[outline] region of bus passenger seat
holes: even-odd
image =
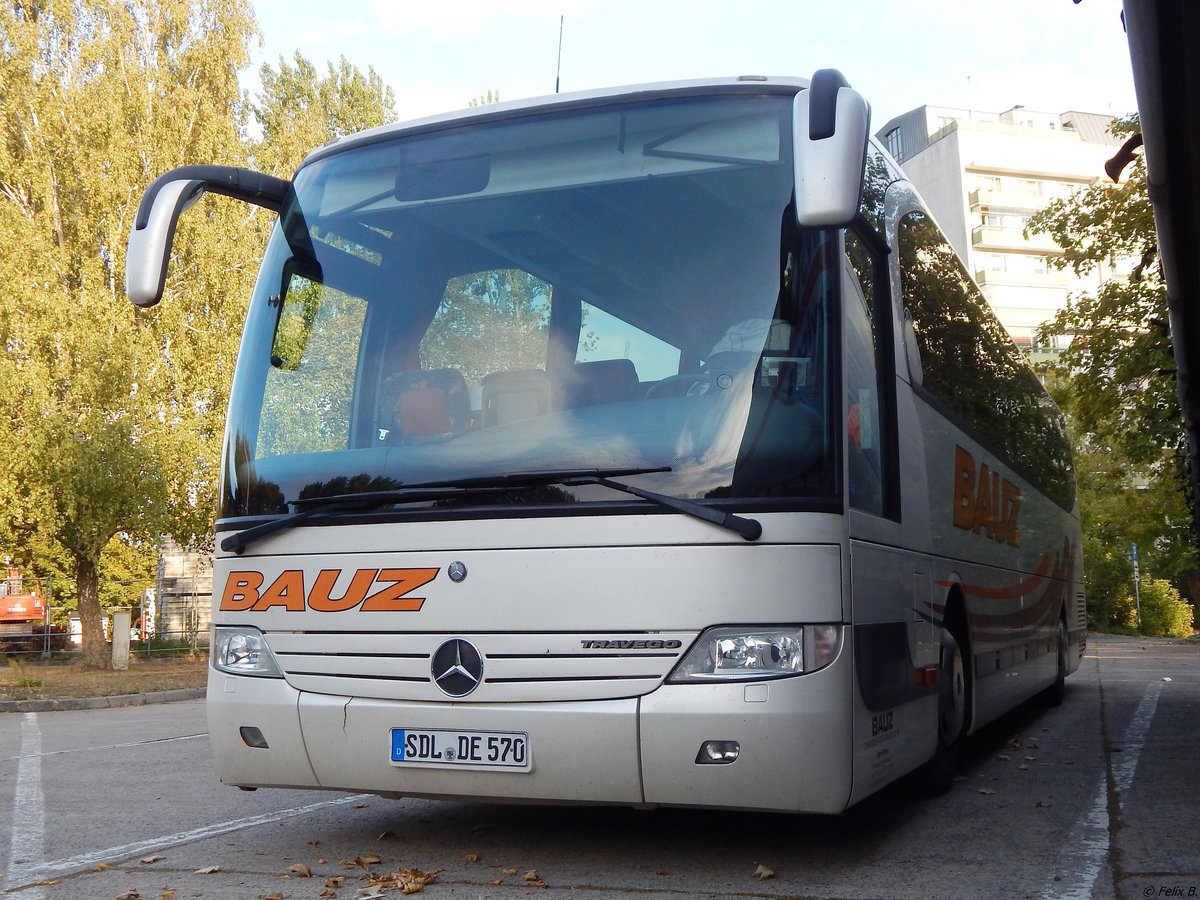
[[[517,370],[491,373],[483,378],[482,385],[482,408],[483,426],[502,425],[549,413],[551,392],[548,376],[541,370]]]
[[[384,380],[380,393],[379,438],[388,443],[424,443],[446,440],[467,430],[470,422],[470,403],[465,377],[457,370],[449,369],[401,371]]]
[[[576,363],[569,371],[568,380],[564,387],[564,408],[574,408],[636,399],[641,396],[641,386],[634,362],[625,358],[619,358]]]

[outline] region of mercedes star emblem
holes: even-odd
[[[468,695],[478,686],[482,679],[483,669],[483,660],[477,649],[468,641],[456,638],[444,642],[433,654],[431,668],[434,681],[443,692],[450,696],[461,697]]]

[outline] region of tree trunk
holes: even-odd
[[[102,628],[102,615],[98,594],[98,569],[95,560],[75,556],[79,611],[83,635],[83,662],[86,667],[104,669],[111,668],[111,656]]]

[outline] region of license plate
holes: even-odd
[[[527,733],[459,731],[406,728],[392,728],[390,761],[395,765],[404,766],[421,765],[446,768],[468,768],[480,770],[530,771],[531,763],[529,743]]]

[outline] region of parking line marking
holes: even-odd
[[[227,833],[350,803],[362,802],[373,795],[357,794],[244,818],[232,820],[169,835],[148,839],[55,861],[44,862],[37,866],[21,868],[20,877],[26,880],[20,884],[5,884],[8,890],[20,888],[39,881],[71,875],[91,868],[100,863],[112,863],[170,847],[203,840]],[[11,873],[9,881],[13,881],[15,873]]]
[[[1124,752],[1099,781],[1090,808],[1071,830],[1064,844],[1064,856],[1075,859],[1059,870],[1041,894],[1041,898],[1078,898],[1084,900],[1093,896],[1096,882],[1107,863],[1110,851],[1111,824],[1109,813],[1109,777],[1110,773],[1118,805],[1123,807],[1124,795],[1131,788],[1140,757],[1162,688],[1162,682],[1151,682],[1121,741]]]
[[[21,724],[21,749],[17,767],[9,845],[8,868],[2,883],[10,889],[18,879],[26,879],[26,885],[41,879],[28,875],[43,863],[45,844],[45,814],[41,772],[41,735],[36,712],[23,713]],[[39,889],[27,896],[32,900],[43,896]]]

